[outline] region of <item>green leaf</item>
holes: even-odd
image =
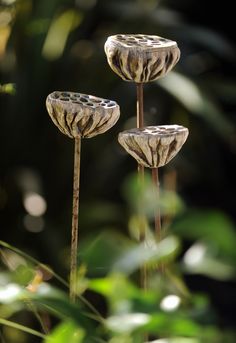
[[[0,324],[8,326],[12,328],[17,329],[19,330],[30,334],[41,338],[45,338],[45,335],[37,331],[23,325],[21,325],[17,323],[0,318]]]
[[[156,289],[146,292],[135,285],[123,274],[116,274],[114,273],[105,278],[98,279],[94,279],[90,281],[90,289],[103,295],[107,300],[109,302],[110,308],[113,314],[117,314],[126,312],[132,310],[136,312],[145,312],[154,311],[156,308],[157,299],[160,293]]]
[[[12,95],[15,95],[16,91],[16,85],[13,83],[6,83],[8,84],[3,84],[1,85],[0,83],[0,93],[4,93]]]
[[[44,343],[79,343],[83,342],[83,339],[85,335],[84,330],[77,326],[74,322],[68,321],[69,322],[64,322],[57,326],[50,335],[45,338]]]
[[[144,215],[149,218],[153,218],[156,211],[160,207],[161,215],[174,215],[180,212],[185,208],[183,202],[176,192],[170,191],[163,189],[160,190],[160,197],[157,196],[156,187],[154,187],[151,177],[147,174],[144,179],[145,180],[141,184],[137,174],[131,174],[126,180],[123,187],[123,191],[124,195],[127,200],[132,211],[133,212],[140,215]]]
[[[12,283],[9,284],[5,286],[1,287],[0,288],[0,303],[5,304],[6,304],[19,300],[25,292],[23,288],[16,284]]]
[[[69,299],[67,295],[61,291],[51,287],[47,283],[43,283],[38,286],[37,292],[32,292],[28,291],[23,287],[16,284],[10,284],[4,287],[0,288],[0,302],[4,304],[14,302],[24,302],[27,306],[27,302],[29,301],[36,305],[38,309],[39,308],[46,308],[50,312],[57,317],[61,319],[70,319],[79,325],[91,331],[91,322],[87,320],[87,315],[83,313],[79,305],[80,304],[72,304]],[[98,317],[97,320],[101,320]]]
[[[46,265],[42,264],[41,262],[34,258],[30,256],[24,252],[17,248],[1,240],[0,241],[0,246],[1,246],[12,251],[20,256],[21,256],[27,260],[28,261],[39,267],[40,267],[40,269],[44,270],[55,277],[60,283],[67,287],[69,286],[67,282],[63,279],[50,268]]]
[[[14,272],[13,274],[12,272],[12,281],[20,285],[27,286],[29,283],[33,278],[35,274],[35,271],[30,267],[26,265],[19,265]]]
[[[102,276],[107,274],[112,268],[115,261],[132,247],[133,243],[129,239],[118,233],[113,230],[103,232],[95,239],[93,238],[88,241],[84,241],[80,249],[83,256],[83,262],[87,265],[88,271],[92,273],[93,276]]]
[[[188,239],[196,240],[197,239],[207,243],[210,246],[214,247],[218,252],[218,254],[222,254],[223,256],[231,258],[234,261],[236,257],[236,235],[235,231],[234,226],[228,217],[224,214],[220,212],[216,211],[197,211],[192,210],[187,212],[184,216],[182,216],[172,224],[171,229],[176,234]]]
[[[69,9],[53,18],[50,26],[43,46],[42,53],[43,57],[51,61],[55,60],[61,57],[66,46],[67,41],[70,34],[74,29],[80,25],[83,19],[83,14],[77,10],[77,11]]]
[[[109,317],[106,321],[106,326],[112,331],[119,333],[128,333],[146,324],[150,321],[150,317],[148,314],[144,313],[131,313],[129,314],[125,314],[117,316],[113,316]]]
[[[195,338],[177,337],[179,338],[168,338],[160,339],[153,341],[148,342],[150,343],[201,343],[199,339]]]
[[[125,277],[124,275],[120,274],[111,274],[111,275],[105,278],[95,279],[90,280],[89,288],[92,290],[97,292],[103,295],[108,298],[113,298],[113,297],[117,299],[130,298],[136,296],[141,296],[140,290]]]
[[[161,241],[159,244],[154,241],[147,243],[138,244],[133,248],[131,249],[117,260],[112,269],[117,272],[122,272],[128,274],[132,273],[144,264],[150,264],[162,261],[163,260],[175,257],[178,251],[180,246],[180,242],[177,238],[173,236],[169,236]]]
[[[196,115],[201,117],[205,121],[224,139],[227,137],[230,137],[234,130],[234,126],[225,116],[221,111],[219,107],[214,103],[207,93],[203,93],[199,86],[188,77],[175,72],[171,72],[164,78],[158,80],[158,84],[174,96],[187,110]]]
[[[201,274],[219,280],[228,280],[232,279],[236,277],[236,269],[234,265],[230,265],[222,261],[214,255],[216,254],[215,250],[211,249],[204,243],[198,242],[191,246],[186,252],[183,259],[184,263],[185,271],[192,274]]]
[[[152,333],[156,333],[162,336],[172,335],[173,336],[177,336],[181,335],[191,337],[198,337],[202,330],[201,326],[192,320],[187,318],[182,315],[178,315],[178,311],[172,314],[168,313],[161,313],[153,314],[150,319],[149,323],[145,325],[143,329],[148,331]]]

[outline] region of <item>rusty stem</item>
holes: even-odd
[[[158,172],[158,168],[153,168],[152,171],[152,180],[154,188],[156,204],[155,209],[154,217],[155,225],[155,229],[156,235],[158,242],[161,241],[161,223],[160,204],[160,190]]]
[[[160,242],[162,238],[161,216],[160,205],[160,186],[158,172],[158,168],[153,168],[152,171],[152,176],[153,188],[155,196],[156,203],[154,217],[155,227],[155,231],[157,239],[157,242]],[[165,267],[163,262],[160,262],[159,266],[158,264],[158,268],[159,272],[164,273],[165,271]]]
[[[136,84],[137,88],[137,128],[142,128],[144,125],[144,119],[143,102],[143,85],[142,83],[138,83]]]
[[[72,223],[71,246],[71,253],[70,276],[70,298],[72,302],[76,302],[77,276],[77,261],[78,239],[78,225],[79,203],[80,177],[80,166],[81,144],[81,138],[75,138],[74,161],[74,165],[73,188],[73,194],[72,217]]]
[[[144,125],[144,121],[143,100],[143,83],[138,83],[136,84],[137,94],[137,128],[142,128]],[[140,271],[140,280],[141,286],[145,291],[147,288],[147,269],[146,265],[143,265]],[[145,240],[145,235],[146,237],[145,228],[145,217],[142,215],[140,219],[140,242],[146,241]],[[142,186],[144,182],[144,166],[138,164],[138,174],[139,182],[140,182]]]

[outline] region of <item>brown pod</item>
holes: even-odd
[[[135,34],[119,34],[108,37],[104,47],[108,62],[112,70],[121,77],[124,81],[132,81],[138,83],[146,83],[162,77],[172,69],[178,61],[180,57],[180,51],[175,41],[169,40],[155,35]]]
[[[135,158],[139,164],[149,168],[157,168],[163,166],[169,162],[179,151],[186,140],[188,136],[188,129],[182,126],[176,125],[164,125],[162,126],[152,126],[124,131],[119,134],[118,139],[119,142],[129,154]]]
[[[71,92],[54,91],[53,93],[49,94],[46,100],[46,104],[47,110],[54,124],[58,127],[60,131],[71,138],[90,138],[109,130],[116,123],[119,118],[120,112],[119,105],[114,101],[100,98],[95,96]]]

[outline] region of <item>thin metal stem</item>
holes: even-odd
[[[136,84],[137,94],[137,128],[143,128],[144,124],[144,119],[143,100],[143,83],[138,83]],[[143,182],[144,176],[144,166],[138,164],[138,172],[140,181]]]
[[[162,238],[162,230],[161,221],[160,202],[160,188],[158,172],[158,168],[152,168],[152,176],[153,188],[154,190],[156,203],[154,216],[155,228],[156,235],[158,243],[159,242],[160,242]],[[163,263],[161,262],[158,267],[158,270],[162,273],[164,273],[165,269],[165,267]]]
[[[144,120],[143,99],[143,83],[138,83],[136,84],[137,96],[137,128],[143,128],[144,124]],[[141,286],[145,291],[147,288],[147,268],[145,265],[141,268],[140,275],[140,280]],[[140,222],[140,242],[146,241],[145,240],[146,235],[145,228],[145,220],[144,216],[141,215]],[[143,186],[144,182],[144,166],[138,164],[138,173],[139,181]]]
[[[152,179],[154,187],[155,196],[157,204],[155,208],[154,221],[155,219],[155,229],[157,240],[160,241],[162,237],[161,236],[161,223],[160,204],[160,188],[159,183],[158,168],[152,168]]]
[[[137,90],[137,128],[142,128],[144,125],[144,119],[143,102],[143,83],[138,83],[136,84]]]
[[[75,138],[74,161],[74,169],[73,190],[73,194],[72,217],[72,224],[71,247],[71,254],[70,277],[70,298],[72,302],[76,302],[77,276],[77,270],[78,236],[78,231],[79,227],[78,225],[79,203],[80,177],[80,167],[81,145],[81,138]]]

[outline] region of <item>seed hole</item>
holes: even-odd
[[[53,93],[52,96],[53,98],[57,99],[61,96],[57,93]]]
[[[88,99],[84,98],[86,97],[82,97],[81,96],[80,101],[84,103],[88,102]]]
[[[62,92],[61,95],[63,97],[70,97],[70,94],[66,92]]]
[[[89,99],[91,100],[95,103],[101,103],[101,100],[97,99]]]
[[[61,97],[60,100],[65,101],[69,101],[70,99],[69,98]]]

